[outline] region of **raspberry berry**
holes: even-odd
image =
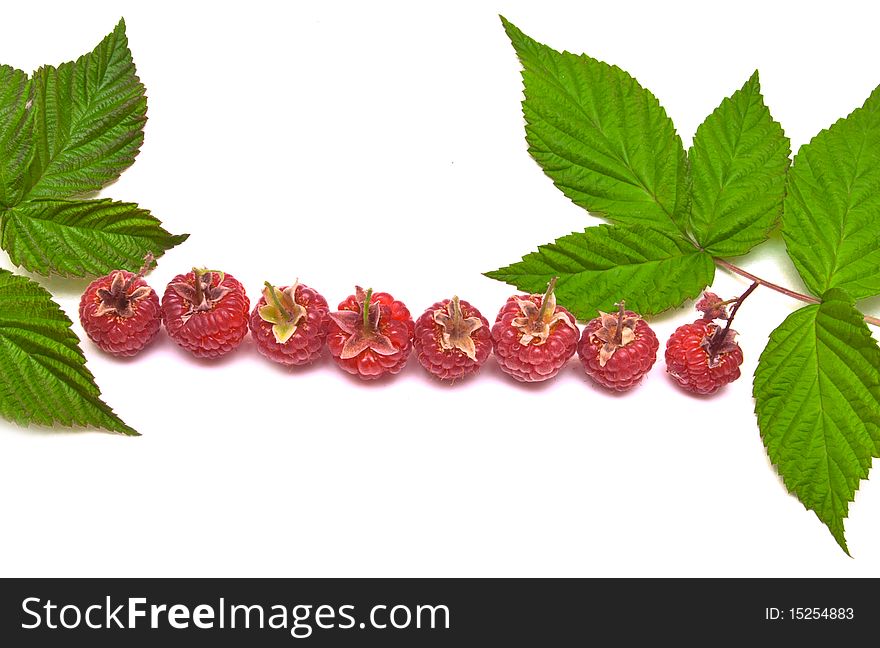
[[[135,355],[154,339],[161,326],[161,310],[158,295],[146,282],[143,277],[153,261],[152,255],[148,255],[144,267],[137,274],[120,270],[99,278],[88,285],[80,300],[79,312],[80,320],[87,335],[102,351],[121,357]]]
[[[739,378],[744,355],[736,340],[737,332],[731,329],[735,315],[744,301],[758,286],[756,281],[742,295],[725,301],[712,292],[705,292],[694,307],[703,314],[700,320],[678,327],[667,342],[665,356],[668,374],[682,387],[691,392],[704,395],[714,393],[721,387]],[[714,323],[713,319],[727,320],[724,329]]]
[[[168,335],[179,345],[199,358],[218,358],[238,347],[248,330],[248,319],[249,301],[242,285],[231,275],[221,272],[194,268],[191,272],[175,276],[166,288],[162,301],[163,318]]]
[[[267,282],[261,296],[250,315],[249,324],[252,336],[260,353],[271,360],[289,366],[308,364],[320,356],[324,345],[329,318],[329,307],[325,298],[312,288],[297,282],[290,286],[275,287]]]
[[[714,323],[701,319],[692,323],[679,326],[667,342],[665,356],[668,373],[686,390],[699,394],[712,394],[724,385],[737,379],[740,375],[739,367],[743,361],[743,352],[735,340],[735,332],[730,329],[723,329]]]
[[[545,295],[515,295],[510,297],[499,312],[491,331],[496,358],[502,370],[521,382],[535,382],[553,378],[565,363],[574,355],[579,337],[579,331],[572,314],[564,308],[556,305],[556,299],[553,291],[556,281],[555,277],[549,284]]]
[[[425,311],[415,323],[414,345],[419,361],[426,370],[439,379],[453,381],[474,373],[479,369],[489,356],[492,347],[491,336],[488,322],[482,315],[479,310],[467,302],[455,297],[434,304]]]
[[[586,372],[594,381],[606,388],[617,391],[625,391],[636,385],[655,363],[659,346],[659,342],[654,332],[636,312],[624,310],[624,303],[620,301],[618,314],[600,312],[600,316],[590,321],[584,330],[578,345],[578,354]]]
[[[373,293],[371,288],[365,291],[357,285],[355,295],[351,295],[339,304],[338,311],[330,314],[327,341],[328,347],[336,363],[347,372],[366,380],[379,378],[384,375],[398,373],[404,366],[411,352],[414,323],[407,307],[387,293]]]

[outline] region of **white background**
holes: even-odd
[[[249,340],[232,356],[216,363],[195,361],[163,336],[137,359],[119,362],[84,342],[85,353],[109,404],[144,436],[134,439],[98,432],[24,429],[0,422],[0,575],[78,576],[880,576],[880,476],[862,485],[845,528],[854,559],[846,558],[819,520],[788,494],[766,458],[752,411],[750,378],[768,334],[799,303],[761,288],[736,320],[745,354],[744,377],[713,398],[688,397],[670,384],[661,358],[641,387],[616,397],[591,386],[575,360],[551,383],[522,386],[502,374],[491,359],[479,376],[451,388],[430,380],[414,359],[396,379],[367,385],[340,372],[328,358],[307,370],[287,371],[261,358]],[[496,16],[500,12],[539,41],[619,64],[656,93],[688,145],[701,120],[759,68],[765,99],[796,147],[862,103],[880,79],[876,18],[854,4],[780,6],[765,1],[728,4],[495,2],[274,4],[242,3],[33,2],[4,6],[0,35],[0,61],[26,70],[71,59],[91,49],[123,17],[150,106],[145,143],[136,163],[103,195],[138,202],[190,240],[165,256],[148,280],[161,293],[170,277],[195,265],[224,269],[243,281],[254,300],[264,279],[284,284],[298,277],[337,304],[358,284],[393,293],[417,315],[431,303],[456,293],[478,305],[491,321],[512,288],[480,276],[561,235],[595,222],[558,192],[527,154],[520,108],[520,66]],[[776,240],[741,262],[746,268],[794,288],[802,287]],[[73,318],[85,281],[41,280]],[[661,340],[695,315],[689,305],[651,321]],[[719,271],[714,289],[729,298],[748,283]],[[880,313],[876,300],[862,304],[868,312]]]

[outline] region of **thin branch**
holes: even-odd
[[[714,258],[715,264],[752,281],[762,286],[766,287],[803,302],[813,304],[818,304],[822,301],[812,296],[796,292],[773,283],[758,277],[739,267],[719,258]],[[880,327],[880,318],[868,315],[864,315],[864,321],[869,324]]]

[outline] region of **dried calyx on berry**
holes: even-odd
[[[113,273],[110,285],[108,289],[101,288],[96,291],[96,295],[99,301],[94,312],[95,317],[108,315],[125,318],[132,317],[135,313],[138,302],[150,296],[154,292],[148,285],[136,285],[155,264],[155,260],[152,254],[148,253],[145,258],[143,265],[137,274],[126,277],[129,273],[122,271],[117,271]]]
[[[261,297],[248,317],[248,325],[258,351],[269,360],[287,366],[299,366],[308,364],[320,357],[325,342],[329,320],[329,308],[325,298],[315,290],[297,280],[294,284],[277,286],[265,281]]]
[[[637,385],[655,363],[659,342],[654,332],[647,323],[637,312],[625,310],[625,303],[621,300],[617,305],[618,313],[606,313],[599,310],[599,316],[588,322],[578,345],[578,352],[586,374],[601,386],[616,391],[625,391]]]
[[[717,294],[706,291],[695,305],[695,309],[703,313],[702,318],[707,321],[718,319],[725,320],[729,320],[728,306],[736,302],[737,298],[726,300],[722,300]]]
[[[557,278],[554,277],[549,283],[547,289],[541,299],[540,307],[530,300],[519,299],[515,300],[521,312],[520,316],[513,319],[511,325],[520,331],[519,343],[524,346],[531,344],[540,345],[544,344],[560,321],[578,333],[578,329],[570,314],[566,311],[557,311],[556,297],[554,291]]]
[[[442,349],[449,351],[456,349],[460,350],[472,360],[476,360],[476,348],[472,334],[483,326],[482,320],[478,317],[464,317],[458,296],[454,296],[445,308],[439,308],[434,311],[433,318],[434,322],[440,327],[441,331],[439,342]]]
[[[499,312],[490,332],[498,365],[505,373],[522,382],[536,382],[552,379],[575,353],[579,338],[579,332],[573,315],[563,307],[558,305],[553,292],[556,282],[555,278],[550,281],[545,294],[514,295],[509,298]]]
[[[379,328],[381,311],[380,305],[371,305],[372,288],[365,290],[359,286],[356,286],[355,298],[358,310],[342,310],[330,313],[330,317],[348,337],[343,346],[339,357],[343,360],[353,358],[368,349],[379,355],[388,356],[395,354],[399,350],[392,342],[390,338],[380,332]]]
[[[367,291],[358,286],[354,293],[339,303],[338,311],[328,315],[326,328],[327,334],[327,345],[334,362],[346,372],[365,380],[371,380],[398,373],[404,367],[413,347],[414,322],[405,304],[388,293]]]
[[[108,353],[124,357],[135,355],[154,339],[161,326],[162,315],[158,294],[144,281],[144,276],[154,265],[153,254],[148,254],[142,267],[137,274],[122,270],[115,271],[96,279],[88,285],[80,299],[79,316],[85,333],[99,348]]]
[[[162,299],[163,320],[169,337],[182,347],[197,357],[204,358],[219,358],[235,349],[248,333],[249,300],[241,283],[231,274],[197,268],[188,273],[176,275],[167,286]]]
[[[633,342],[636,337],[635,331],[636,325],[641,318],[633,313],[625,311],[625,304],[622,300],[617,305],[619,309],[618,313],[606,313],[599,310],[600,326],[591,333],[591,337],[602,342],[598,357],[600,366],[604,367],[617,350]]]
[[[705,350],[708,358],[708,365],[711,369],[720,365],[723,357],[727,354],[740,349],[736,340],[738,333],[729,327],[722,328],[716,324],[711,324],[701,343],[701,347]]]
[[[476,307],[455,295],[451,299],[444,299],[429,306],[415,322],[413,345],[420,363],[432,376],[450,383],[476,373],[491,354],[492,343],[489,323]]]
[[[300,322],[307,314],[307,309],[296,301],[296,291],[299,284],[298,279],[294,284],[282,290],[273,286],[267,281],[263,293],[267,305],[260,307],[258,312],[261,319],[266,322],[272,324],[272,330],[275,340],[280,344],[284,344],[295,334]]]
[[[231,288],[223,285],[225,276],[223,272],[194,267],[192,271],[193,277],[192,282],[186,279],[172,283],[170,287],[186,302],[188,308],[181,316],[182,322],[186,323],[190,317],[196,313],[212,310],[218,302],[230,292]]]

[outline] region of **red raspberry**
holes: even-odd
[[[87,335],[100,349],[117,356],[133,356],[155,338],[161,324],[161,310],[158,296],[142,277],[152,261],[151,256],[140,274],[120,270],[99,278],[89,284],[81,298],[79,309],[80,320]]]
[[[396,374],[403,368],[411,352],[414,323],[406,306],[387,293],[373,293],[371,289],[365,291],[357,285],[355,295],[351,295],[338,305],[339,311],[330,314],[327,342],[332,356],[339,366],[346,371],[363,379],[376,379],[386,374]]]
[[[728,329],[726,333],[716,324],[702,319],[690,324],[679,326],[667,342],[665,356],[668,373],[686,390],[699,394],[712,394],[722,386],[735,380],[740,376],[739,366],[743,361],[742,350],[735,341],[736,332]]]
[[[323,349],[329,318],[329,307],[325,298],[313,289],[296,281],[293,286],[276,288],[267,282],[261,296],[250,315],[249,324],[252,336],[260,353],[271,360],[288,366],[308,364],[320,356]]]
[[[615,391],[625,391],[636,385],[655,363],[660,342],[651,328],[636,312],[624,310],[623,301],[619,305],[619,312],[615,314],[600,312],[600,316],[590,321],[584,330],[578,346],[578,353],[587,375],[602,386]]]
[[[424,312],[415,323],[414,345],[419,361],[428,372],[442,380],[454,381],[476,372],[489,356],[492,347],[491,336],[488,322],[474,306],[456,296],[451,299],[435,303]]]
[[[553,289],[557,279],[552,279],[544,295],[515,295],[510,297],[499,312],[491,331],[496,358],[502,370],[521,382],[534,382],[546,380],[555,376],[561,368],[575,354],[579,333],[574,316],[561,306],[557,306]]]
[[[247,333],[249,301],[241,284],[231,275],[220,272],[200,269],[195,269],[191,272],[175,276],[167,286],[162,301],[163,318],[168,335],[178,344],[199,358],[218,358],[230,352],[238,346]]]

